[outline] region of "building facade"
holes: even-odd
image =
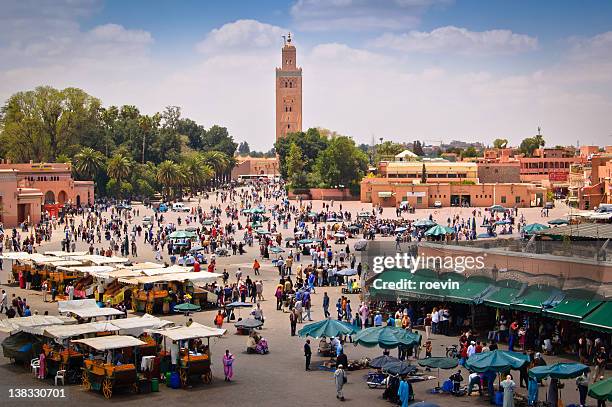
[[[264,158],[244,157],[238,156],[236,159],[236,164],[231,172],[231,176],[232,180],[236,180],[242,177],[250,177],[265,176],[269,178],[280,176],[279,162],[277,157],[269,158]]]
[[[469,162],[452,162],[444,160],[438,161],[381,161],[378,166],[378,176],[383,178],[398,179],[402,179],[416,182],[420,182],[423,176],[423,168],[425,168],[425,173],[428,183],[437,183],[460,182],[464,181],[471,182],[478,182],[478,175],[477,164]]]
[[[282,50],[282,61],[281,68],[276,68],[276,140],[290,133],[302,131],[302,69],[297,67],[296,54],[296,48],[292,43],[291,34],[289,33],[285,40]]]
[[[0,162],[0,203],[2,208],[1,221],[6,227],[13,227],[24,222],[35,224],[40,221],[42,213],[46,211],[53,216],[57,216],[61,207],[65,205],[82,206],[94,204],[94,181],[76,181],[72,178],[71,165],[62,163],[39,163],[15,164],[8,162]]]

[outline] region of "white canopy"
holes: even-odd
[[[54,256],[59,257],[66,257],[83,256],[88,254],[88,252],[86,251],[73,252],[57,251],[46,251],[45,254],[46,255]]]
[[[60,313],[71,313],[82,318],[87,318],[103,316],[122,315],[125,313],[114,308],[100,308],[94,299],[84,299],[80,300],[76,300],[58,301],[58,309]]]
[[[87,255],[76,256],[72,257],[76,260],[80,260],[85,262],[89,262],[96,265],[115,264],[125,263],[130,259],[119,257],[109,257],[98,255],[91,255],[85,254]]]
[[[81,261],[66,259],[59,259],[48,263],[55,267],[70,267],[83,265]]]
[[[12,334],[22,331],[25,331],[31,333],[40,333],[37,328],[54,325],[71,324],[76,324],[76,319],[59,316],[37,315],[1,320],[0,321],[0,332]]]
[[[68,270],[91,274],[92,276],[99,277],[103,277],[103,278],[107,277],[109,273],[113,272],[116,269],[112,266],[102,265],[97,265],[93,266],[87,266],[71,267],[67,268]]]
[[[109,336],[97,337],[93,338],[77,340],[73,341],[73,343],[78,343],[86,345],[90,347],[99,351],[139,346],[145,344],[145,342],[131,336],[117,335],[111,335]]]
[[[51,337],[59,341],[78,336],[100,332],[114,332],[119,331],[119,328],[109,322],[94,322],[90,323],[69,325],[54,325],[44,328],[43,333],[46,336]]]
[[[128,284],[134,285],[150,283],[155,283],[173,281],[197,281],[214,280],[222,276],[220,275],[222,274],[205,272],[174,272],[176,273],[154,275],[152,276],[147,276],[127,278],[120,278],[119,281]]]
[[[113,325],[119,328],[119,334],[126,335],[138,336],[149,329],[158,329],[174,325],[173,321],[164,320],[148,314],[146,314],[140,317],[117,319],[112,321],[112,325]]]
[[[0,256],[2,259],[11,260],[28,260],[32,257],[29,253],[25,252],[7,252]]]
[[[160,268],[162,265],[158,263],[150,262],[144,262],[140,263],[136,263],[130,266],[126,266],[123,268],[130,270],[136,270],[155,269]]]
[[[180,326],[163,329],[148,330],[148,332],[155,334],[159,334],[166,337],[171,340],[175,341],[202,338],[219,337],[224,335],[226,331],[225,329],[221,329],[208,327],[195,322],[188,326]]]
[[[143,269],[142,272],[147,276],[176,273],[182,273],[189,272],[193,269],[190,267],[186,267],[175,265],[168,267],[161,267],[160,268],[158,264],[158,268],[150,269]]]

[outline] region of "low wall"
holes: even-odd
[[[353,195],[351,194],[350,190],[346,188],[342,189],[309,188],[311,189],[301,189],[293,191],[289,191],[289,199],[296,199],[300,196],[302,199],[313,200],[325,200],[346,201],[359,200],[359,196]]]

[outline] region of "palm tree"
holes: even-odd
[[[78,153],[74,157],[74,167],[78,174],[88,179],[92,179],[96,177],[104,166],[104,155],[100,152],[89,147],[85,147]]]
[[[220,175],[224,172],[227,167],[228,163],[228,158],[226,154],[222,152],[213,150],[214,151],[208,151],[202,154],[205,163],[211,167],[212,167],[215,173],[215,179],[219,179]]]
[[[165,196],[168,197],[172,188],[176,187],[180,183],[181,179],[181,174],[177,165],[170,160],[166,160],[159,164],[157,171],[157,180],[161,185]]]
[[[107,172],[110,177],[116,180],[120,183],[129,176],[131,170],[132,164],[129,158],[121,154],[117,154],[108,159],[107,166]]]
[[[191,189],[191,193],[197,193],[203,185],[214,177],[214,169],[205,163],[204,159],[200,153],[191,153],[191,154],[184,156],[182,165],[187,179],[185,185]]]

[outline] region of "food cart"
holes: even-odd
[[[185,388],[196,378],[207,384],[212,382],[210,343],[210,337],[219,337],[225,334],[226,330],[224,329],[211,328],[197,323],[193,323],[189,326],[180,326],[157,330],[151,330],[150,333],[154,335],[161,335],[163,338],[163,349],[159,357],[166,358],[178,357],[178,368],[182,387]],[[173,341],[174,346],[178,345],[178,354],[174,355],[167,351],[167,340]],[[197,348],[195,340],[207,338],[207,345]]]
[[[80,344],[94,352],[100,354],[105,354],[107,357],[99,358],[85,358],[82,376],[82,385],[85,390],[90,390],[101,391],[105,398],[110,399],[117,389],[129,389],[134,392],[138,392],[138,379],[136,367],[135,363],[127,363],[121,364],[113,363],[119,350],[128,349],[132,350],[136,347],[143,345],[144,342],[131,336],[117,335],[106,336],[72,341],[75,344]]]
[[[113,317],[125,315],[124,312],[117,309],[108,307],[100,308],[94,299],[82,299],[78,300],[74,300],[58,301],[58,312],[63,315],[75,316],[80,320],[84,320],[88,319],[93,320],[98,317]]]

